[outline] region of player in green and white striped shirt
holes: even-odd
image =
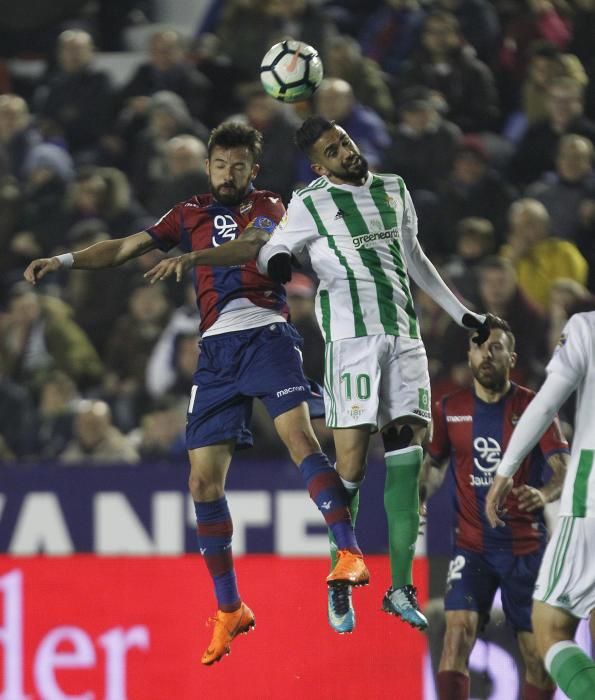
[[[415,589],[412,584],[412,564],[419,523],[418,478],[422,460],[422,444],[430,419],[430,389],[426,355],[410,292],[409,275],[462,326],[483,331],[484,318],[471,313],[446,286],[418,243],[416,212],[403,180],[396,175],[370,173],[366,162],[347,133],[339,126],[318,116],[307,119],[297,133],[296,143],[308,156],[318,179],[294,193],[285,217],[258,255],[259,268],[282,282],[290,278],[290,256],[306,249],[320,282],[316,303],[317,317],[326,342],[325,367],[326,424],[334,430],[338,472],[352,497],[352,520],[357,512],[357,492],[364,476],[370,432],[382,430],[387,470],[384,501],[389,530],[391,585],[382,602],[384,610],[423,630],[428,624],[418,607]],[[329,588],[328,618],[332,628],[341,633],[353,630],[354,616],[349,586]]]
[[[497,470],[495,478],[486,499],[486,514],[493,527],[503,525],[501,506],[510,490],[512,478],[524,458],[537,442],[559,408],[576,389],[577,393],[574,437],[562,494],[557,524],[544,554],[533,596],[534,600],[532,621],[538,647],[550,675],[572,700],[595,699],[595,662],[572,641],[580,618],[590,618],[592,635],[595,629],[595,532],[595,312],[574,314],[567,323],[558,346],[547,367],[547,379],[517,424]]]

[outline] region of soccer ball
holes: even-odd
[[[316,49],[302,42],[291,40],[286,40],[276,44],[268,50],[261,62],[260,73],[261,82],[267,94],[281,101],[291,103],[305,100],[310,97],[320,84],[323,78],[323,65]]]

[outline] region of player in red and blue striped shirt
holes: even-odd
[[[470,342],[468,356],[473,376],[473,387],[445,396],[433,406],[433,435],[424,465],[424,484],[429,494],[438,486],[449,465],[454,499],[454,548],[447,579],[445,606],[447,627],[438,674],[439,700],[461,700],[469,697],[468,659],[478,632],[487,622],[496,591],[500,587],[504,614],[516,633],[526,670],[522,696],[524,700],[545,700],[553,697],[554,688],[538,656],[531,625],[532,594],[547,537],[543,513],[544,504],[559,498],[568,454],[568,446],[556,419],[516,474],[514,492],[507,502],[506,527],[492,529],[484,514],[485,498],[500,460],[516,423],[534,396],[533,392],[510,381],[509,374],[516,361],[514,336],[505,320],[489,317],[490,336],[481,346]],[[544,470],[549,463],[554,475],[544,484]]]
[[[157,247],[166,252],[177,246],[188,252],[212,250],[231,240],[245,241],[247,254],[244,263],[231,268],[202,264],[192,267],[201,319],[201,350],[189,404],[186,439],[191,467],[189,486],[195,503],[199,547],[213,581],[218,605],[211,642],[202,656],[202,663],[209,666],[230,651],[232,639],[254,627],[254,616],[238,592],[231,547],[233,526],[225,495],[225,480],[235,448],[249,447],[253,441],[249,428],[253,399],[258,397],[267,409],[280,436],[300,470],[310,494],[335,537],[339,550],[339,561],[327,579],[328,585],[365,585],[370,577],[356,540],[348,506],[349,497],[343,483],[323,453],[310,425],[309,404],[323,416],[322,397],[314,393],[303,372],[301,357],[302,339],[289,322],[284,287],[258,272],[251,237],[256,231],[270,235],[286,211],[278,194],[254,189],[253,182],[259,171],[258,161],[262,148],[262,134],[247,125],[227,121],[213,131],[209,140],[207,167],[211,192],[177,204],[149,229],[124,238],[103,241],[81,251],[32,261],[25,272],[25,278],[34,284],[46,274],[62,267],[96,269],[118,265]],[[145,275],[153,282],[162,278],[160,272]]]

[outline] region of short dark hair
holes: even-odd
[[[295,144],[304,153],[309,154],[315,142],[319,139],[322,134],[335,126],[335,122],[320,116],[311,116],[305,120],[295,134]]]
[[[212,130],[209,138],[207,147],[208,157],[210,158],[213,150],[216,146],[228,148],[246,147],[251,153],[255,163],[259,162],[263,146],[263,136],[258,130],[246,124],[239,122],[230,121],[223,123]]]
[[[493,314],[487,314],[486,320],[489,331],[497,329],[502,330],[508,338],[509,344],[511,351],[515,350],[516,339],[508,322],[504,319]],[[473,333],[471,335],[472,338]]]

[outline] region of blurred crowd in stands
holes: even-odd
[[[595,309],[595,0],[256,0],[205,0],[198,26],[169,27],[155,21],[158,0],[32,3],[25,0],[3,13],[0,0],[0,463],[111,463],[184,458],[185,411],[198,353],[198,317],[191,283],[148,285],[142,276],[162,255],[151,253],[121,268],[95,272],[72,270],[49,276],[35,289],[21,279],[30,259],[80,249],[102,239],[125,236],[148,227],[176,202],[208,189],[204,165],[208,132],[223,119],[240,119],[263,131],[265,144],[257,187],[277,191],[287,204],[293,189],[314,177],[292,141],[296,125],[312,112],[338,121],[358,143],[373,170],[398,173],[406,180],[419,214],[421,244],[453,288],[480,312],[490,311],[508,319],[516,336],[519,359],[513,379],[536,388],[567,317],[577,310]],[[286,36],[302,40],[319,49],[326,77],[310,102],[286,106],[264,95],[258,79],[259,61],[270,46]],[[469,382],[465,336],[430,297],[417,290],[415,299],[428,354],[435,397]],[[305,338],[305,370],[314,380],[323,381],[323,344],[312,312],[316,283],[306,264],[287,287],[294,322]],[[254,423],[258,453],[280,454],[283,450],[267,417],[257,406]]]

